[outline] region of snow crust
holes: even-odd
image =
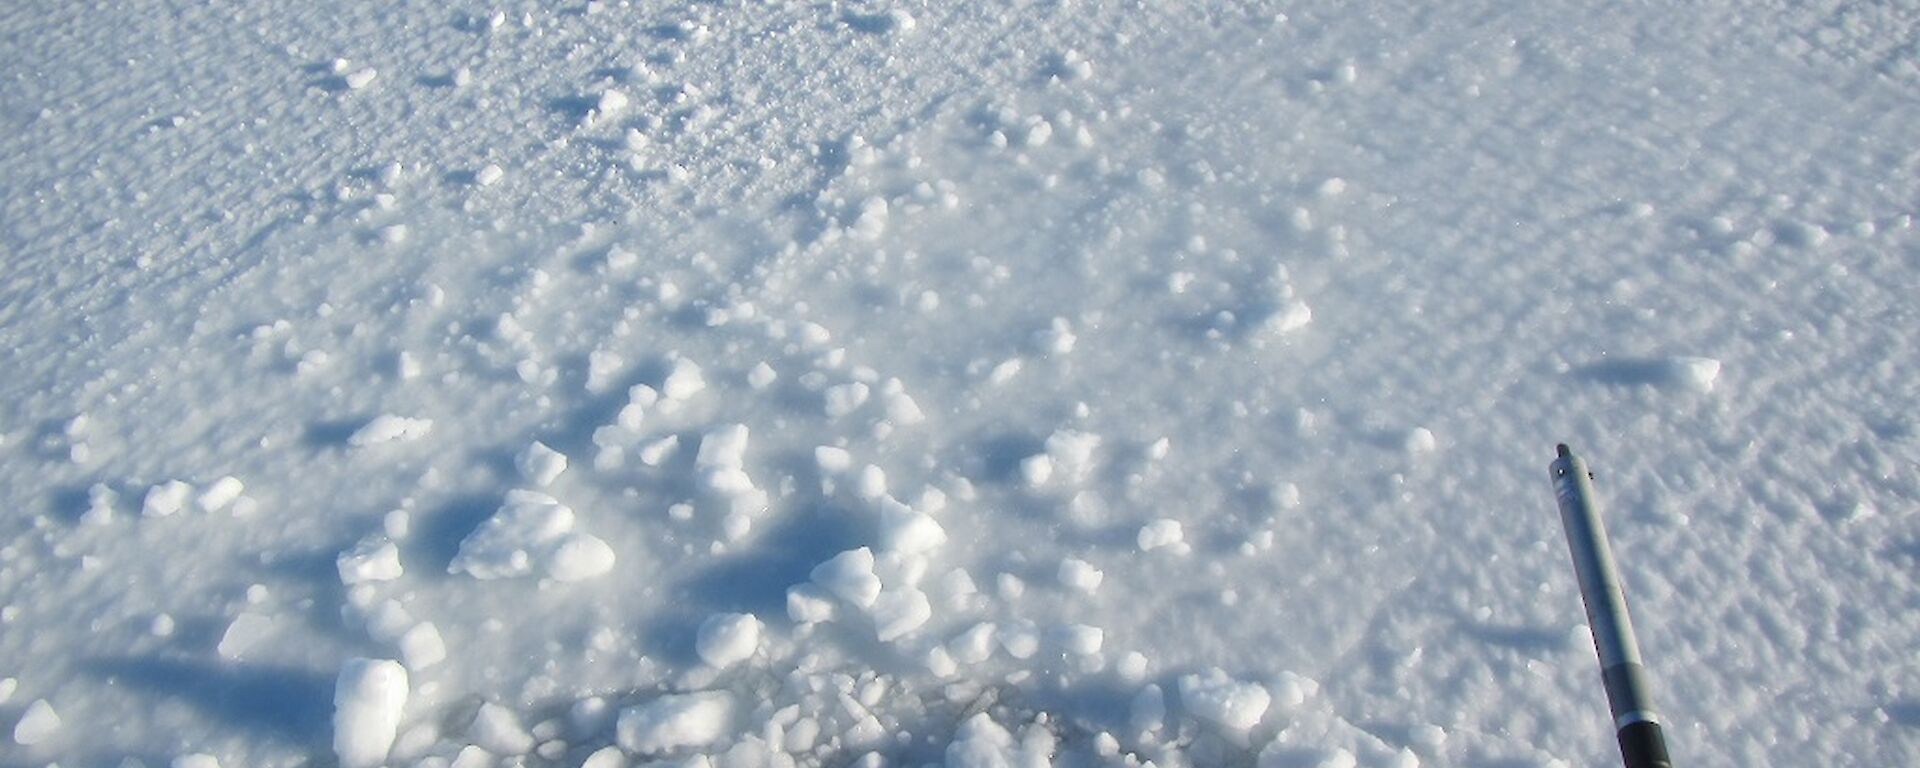
[[[1840,4],[1352,3],[532,3],[456,6],[367,2],[65,5],[30,0],[0,17],[9,77],[0,88],[0,238],[9,257],[0,293],[0,725],[12,737],[0,762],[28,765],[799,765],[1589,765],[1616,753],[1545,467],[1558,441],[1589,460],[1674,751],[1708,765],[1905,764],[1916,750],[1916,398],[1915,66],[1910,12],[1884,0]]]

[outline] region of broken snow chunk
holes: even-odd
[[[882,590],[881,581],[874,572],[875,558],[870,548],[863,547],[843,552],[813,568],[809,579],[842,600],[861,608],[870,608]]]
[[[242,612],[230,623],[216,647],[217,653],[223,658],[232,660],[241,658],[274,632],[274,621],[269,617],[254,613]]]
[[[1297,708],[1319,691],[1319,683],[1312,679],[1290,671],[1286,671],[1281,673],[1271,687],[1279,705],[1287,709]]]
[[[638,454],[643,464],[652,467],[657,467],[664,463],[678,447],[679,439],[677,435],[668,435],[644,444],[640,447]]]
[[[925,415],[914,399],[903,391],[897,391],[886,395],[885,410],[888,421],[899,426],[910,426],[918,424],[924,421]]]
[[[201,509],[210,512],[218,511],[225,508],[239,498],[244,489],[243,483],[235,477],[225,476],[216,481],[198,496],[196,502]]]
[[[1403,447],[1406,452],[1413,454],[1422,454],[1431,452],[1436,448],[1437,442],[1433,433],[1425,427],[1416,427],[1409,431],[1404,439]]]
[[[1104,573],[1087,562],[1076,558],[1069,557],[1063,559],[1059,566],[1057,576],[1062,585],[1075,590],[1089,594],[1095,592],[1103,580]]]
[[[433,423],[430,419],[401,417],[393,414],[383,414],[373,419],[353,433],[348,439],[349,446],[360,447],[389,442],[417,440],[430,432]]]
[[[608,89],[603,91],[595,98],[593,110],[601,117],[610,116],[623,110],[629,105],[630,100],[622,91],[615,89]]]
[[[827,416],[835,419],[848,415],[866,403],[870,396],[870,388],[867,384],[856,381],[830,387],[824,392],[824,409]]]
[[[1258,725],[1271,702],[1271,696],[1265,688],[1257,684],[1238,681],[1220,669],[1214,668],[1204,672],[1180,676],[1178,683],[1181,701],[1186,711],[1198,719],[1235,732],[1245,732]]]
[[[1050,481],[1054,473],[1054,463],[1052,458],[1044,452],[1027,457],[1019,463],[1019,471],[1022,479],[1027,486],[1031,488],[1041,487]]]
[[[447,650],[443,639],[436,626],[430,622],[421,622],[402,634],[397,644],[406,667],[413,670],[420,670],[433,666],[447,658]]]
[[[724,613],[711,616],[701,623],[697,633],[696,650],[702,661],[715,668],[723,669],[750,658],[759,647],[762,623],[751,614],[737,613]]]
[[[516,457],[515,464],[522,477],[536,487],[546,487],[567,469],[568,457],[536,440]]]
[[[474,183],[482,187],[492,186],[504,177],[504,170],[497,164],[489,163],[474,173]]]
[[[701,469],[736,468],[743,466],[745,452],[750,435],[748,427],[737,423],[714,428],[703,436],[695,461],[697,467]]]
[[[400,577],[404,572],[396,545],[384,536],[373,535],[363,538],[351,548],[340,553],[335,561],[341,583],[349,586],[366,582],[392,580]]]
[[[1150,522],[1141,528],[1136,538],[1137,546],[1142,552],[1165,548],[1178,554],[1184,554],[1187,550],[1182,526],[1179,521],[1170,519],[1161,519]]]
[[[548,568],[548,577],[560,582],[576,582],[603,575],[611,570],[616,561],[616,556],[610,545],[598,537],[578,532],[574,532],[562,538],[553,550]]]
[[[960,662],[968,664],[979,664],[991,657],[996,640],[997,626],[990,622],[982,622],[974,625],[947,643],[948,651]]]
[[[144,498],[142,509],[142,515],[149,518],[170,516],[183,509],[193,489],[191,485],[179,480],[174,480],[151,487]]]
[[[1073,624],[1060,627],[1059,635],[1062,648],[1071,655],[1090,656],[1099,653],[1103,647],[1104,631],[1100,628],[1082,624]]]
[[[575,581],[604,574],[614,563],[613,551],[605,542],[586,534],[571,534],[575,519],[573,511],[549,496],[535,491],[515,490],[510,492],[499,510],[464,539],[449,567],[449,573],[466,573],[480,580],[528,575],[538,569],[545,575],[560,581]]]
[[[344,75],[343,82],[348,90],[359,90],[369,85],[377,78],[378,72],[375,68],[369,67]]]
[[[889,205],[885,199],[877,196],[867,198],[863,201],[853,222],[848,228],[850,234],[855,240],[870,241],[878,239],[885,231],[889,217]]]
[[[874,621],[878,639],[882,642],[890,642],[915,631],[927,622],[932,616],[931,604],[926,595],[918,589],[904,588],[881,592],[872,604],[870,611]]]
[[[341,768],[372,768],[386,764],[389,750],[395,738],[409,691],[407,672],[395,661],[355,658],[343,663],[336,681],[333,722],[334,732],[333,747]]]
[[[880,546],[882,550],[907,555],[922,554],[938,548],[946,542],[947,536],[944,529],[933,517],[887,497],[881,502],[880,521]]]
[[[1046,441],[1046,454],[1051,457],[1054,469],[1060,472],[1067,481],[1077,483],[1084,481],[1090,473],[1094,465],[1093,456],[1103,440],[1098,435],[1072,430],[1060,430],[1053,433]]]
[[[814,452],[817,466],[822,474],[835,474],[847,471],[852,467],[853,458],[850,452],[842,448],[831,446],[817,446]]]
[[[96,483],[88,488],[88,507],[80,520],[85,524],[92,526],[106,525],[113,519],[120,495],[109,486],[103,483]]]
[[[982,712],[973,716],[962,725],[945,750],[945,765],[951,768],[993,768],[999,766],[1028,765],[1027,756],[1017,749],[1012,734],[992,720],[988,713]],[[1046,764],[1046,756],[1041,755],[1038,764]]]
[[[603,349],[595,349],[588,354],[586,390],[596,394],[605,392],[614,382],[615,378],[626,365],[625,358],[615,351]]]
[[[507,756],[524,755],[534,748],[534,738],[521,723],[516,712],[492,702],[485,702],[480,707],[468,729],[468,735],[476,745],[495,755]]]
[[[1040,645],[1040,637],[1035,627],[1029,622],[1022,621],[1003,628],[996,635],[1000,645],[1013,658],[1023,660],[1031,658],[1038,652]]]
[[[766,361],[761,361],[750,370],[747,377],[748,384],[752,389],[763,390],[772,385],[779,378],[777,373]]]
[[[670,370],[663,380],[659,392],[666,400],[683,401],[705,389],[706,384],[700,366],[685,358],[676,356],[672,360]]]
[[[884,497],[887,491],[887,479],[884,470],[876,465],[866,465],[859,473],[856,479],[855,491],[860,498],[870,500],[876,500]]]
[[[732,697],[725,692],[710,691],[686,694],[665,695],[647,703],[625,709],[620,714],[616,727],[616,739],[620,746],[630,752],[645,755],[655,754],[683,748],[707,746],[723,738],[731,728],[734,704]]]
[[[798,624],[810,624],[827,622],[833,620],[835,613],[835,607],[830,594],[817,584],[805,583],[788,588],[786,604],[789,619]]]
[[[1304,302],[1297,299],[1286,299],[1283,304],[1264,319],[1262,328],[1275,334],[1286,334],[1304,327],[1312,322],[1312,313],[1310,307]]]
[[[1712,391],[1721,369],[1721,361],[1712,358],[1680,356],[1669,359],[1670,378],[1690,390],[1699,393],[1707,393]]]
[[[53,736],[61,728],[61,718],[45,699],[37,699],[29,705],[15,725],[13,732],[13,739],[16,744],[23,746],[32,746],[42,742]]]

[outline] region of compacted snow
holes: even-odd
[[[1619,760],[1546,472],[1555,441],[1569,442],[1593,464],[1673,753],[1685,765],[1902,765],[1920,761],[1920,416],[1920,243],[1912,224],[1920,182],[1920,17],[1894,1],[1785,3],[922,2],[28,2],[0,16],[0,765],[200,766],[1609,765]]]

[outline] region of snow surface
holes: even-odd
[[[1545,470],[1557,441],[1590,459],[1674,754],[1688,766],[1920,764],[1920,521],[1920,238],[1915,235],[1920,24],[1906,2],[1292,2],[860,2],[80,3],[21,0],[0,16],[0,727],[1,765],[898,765],[1612,765],[1618,756]]]

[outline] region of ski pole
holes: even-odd
[[[1646,676],[1586,464],[1564,444],[1559,444],[1550,470],[1561,517],[1590,626],[1625,768],[1672,768],[1657,715],[1651,703]]]

